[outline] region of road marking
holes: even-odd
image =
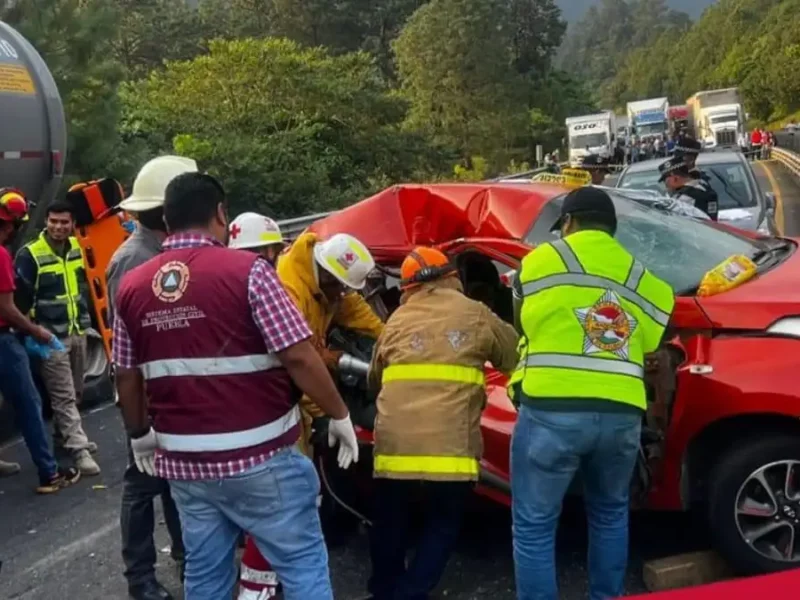
[[[779,185],[767,162],[778,162],[771,160],[769,161],[762,161],[758,163],[763,169],[769,181],[776,200],[775,218],[778,231],[782,237],[785,233],[785,221],[782,192]]]

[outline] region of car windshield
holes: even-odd
[[[573,136],[570,139],[570,144],[572,148],[579,148],[603,146],[607,144],[607,133],[594,133],[592,134],[585,134]]]
[[[735,113],[730,115],[726,115],[715,117],[711,117],[710,120],[712,124],[716,124],[730,122],[738,122],[738,117]]]
[[[716,227],[708,222],[675,215],[656,209],[652,209],[625,198],[619,192],[609,191],[616,208],[618,217],[618,228],[616,237],[625,248],[657,276],[670,284],[677,294],[693,293],[706,273],[731,256],[740,254],[752,257],[765,248],[765,244]],[[559,217],[564,195],[549,201],[525,237],[525,242],[534,245],[552,241],[558,237],[558,233],[549,231]]]
[[[642,136],[646,136],[662,134],[665,132],[665,125],[663,121],[653,123],[641,124],[637,125],[636,130],[637,135]]]
[[[757,201],[755,195],[751,193],[746,173],[741,163],[737,162],[719,164],[703,165],[699,166],[709,178],[711,186],[717,194],[719,206],[721,210],[737,208],[757,207]],[[624,173],[617,187],[625,189],[644,189],[651,190],[666,194],[667,190],[663,183],[658,182],[660,176],[656,163],[653,168],[643,171],[631,171]]]

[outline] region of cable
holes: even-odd
[[[320,456],[317,463],[322,481],[325,488],[337,504],[356,517],[364,524],[370,527],[373,525],[369,519],[342,500],[333,490],[329,483],[324,466],[324,460],[322,456]]]

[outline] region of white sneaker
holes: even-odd
[[[75,465],[81,475],[88,476],[92,476],[99,475],[101,471],[100,467],[92,457],[88,450],[83,450],[75,456]]]

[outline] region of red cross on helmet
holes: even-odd
[[[285,242],[278,225],[274,220],[253,212],[247,212],[239,215],[230,223],[229,230],[230,236],[229,247],[235,249],[258,248],[276,244],[284,246]]]

